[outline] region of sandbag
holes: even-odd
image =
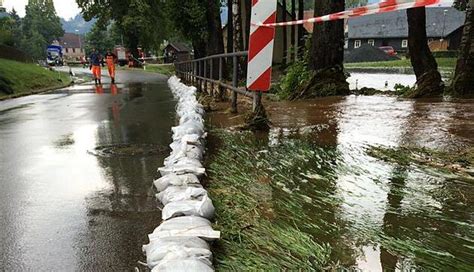
[[[192,174],[196,175],[197,176],[201,176],[205,174],[205,168],[199,167],[192,165],[175,165],[177,166],[172,165],[174,166],[169,166],[157,168],[162,176],[165,176],[173,173],[177,175]]]
[[[152,269],[152,272],[211,272],[215,270],[200,260],[194,259],[188,259],[186,260],[174,260],[163,262],[159,265]]]
[[[203,217],[208,219],[212,219],[214,215],[215,209],[212,202],[206,194],[201,200],[183,200],[179,201],[171,202],[164,206],[162,213],[162,219],[165,220],[175,217],[180,216],[198,216]]]
[[[169,237],[198,237],[203,239],[207,241],[215,240],[220,238],[220,232],[212,229],[210,221],[204,218],[195,216],[183,216],[169,219],[165,221],[152,232],[149,236],[150,241],[154,239]]]
[[[196,258],[200,258],[204,257],[208,259],[209,263],[207,264],[211,265],[210,261],[213,254],[210,252],[210,248],[207,242],[199,238],[195,237],[165,237],[167,238],[162,238],[151,240],[149,244],[143,246],[143,251],[145,252],[147,259],[147,265],[152,268],[159,264],[162,260],[166,259],[169,260],[178,255],[173,252],[183,252],[186,254],[180,256],[181,259]]]
[[[207,196],[207,191],[201,187],[201,188],[197,187],[181,186],[170,186],[155,196],[157,197],[163,205],[167,205],[168,203],[173,202],[185,200],[202,200],[204,196]]]
[[[203,166],[200,160],[196,159],[192,159],[187,157],[180,157],[182,158],[169,159],[165,160],[164,164],[166,168],[167,167],[171,167],[190,166],[188,165],[194,166],[199,168],[203,168]]]
[[[200,185],[200,182],[196,175],[191,174],[187,174],[179,175],[173,173],[169,173],[171,174],[164,175],[160,178],[154,181],[155,188],[160,192],[164,191],[167,187],[172,186],[184,186],[192,184],[195,185]]]

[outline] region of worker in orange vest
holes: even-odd
[[[118,58],[117,57],[114,53],[112,53],[110,49],[106,52],[105,58],[108,69],[109,75],[111,78],[111,83],[114,84],[115,82],[115,65],[117,61]]]
[[[102,56],[99,54],[95,48],[91,51],[93,51],[89,58],[90,60],[90,68],[94,77],[95,82],[96,86],[98,83],[100,86],[101,82],[101,68]]]

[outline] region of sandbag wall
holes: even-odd
[[[172,128],[173,136],[173,141],[170,146],[172,151],[169,157],[165,159],[164,166],[159,168],[161,177],[153,182],[158,192],[156,196],[163,205],[162,216],[163,222],[149,236],[150,243],[142,247],[147,257],[147,265],[153,272],[178,271],[214,271],[212,264],[212,254],[210,250],[209,242],[220,238],[220,232],[213,230],[210,221],[214,215],[214,207],[206,191],[200,183],[199,178],[206,173],[202,165],[206,136],[203,117],[204,113],[203,107],[198,102],[196,98],[196,88],[187,86],[181,83],[177,77],[173,76],[169,79],[168,84],[178,103],[176,108],[179,119],[179,125]]]

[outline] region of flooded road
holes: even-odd
[[[0,102],[0,201],[1,257],[0,262],[2,271],[131,271],[142,258],[141,247],[147,241],[147,235],[160,223],[160,215],[153,196],[152,183],[157,168],[169,151],[167,147],[170,141],[170,128],[175,122],[173,98],[166,84],[166,78],[156,74],[118,71],[118,85],[105,84],[101,89],[91,85],[79,86],[42,95],[37,95]]]
[[[474,100],[448,101],[426,100],[403,100],[392,97],[378,96],[349,96],[290,102],[267,102],[267,111],[273,126],[268,134],[258,135],[254,143],[233,148],[234,152],[256,155],[260,168],[256,175],[268,176],[271,181],[273,206],[277,215],[275,222],[286,222],[290,225],[298,224],[298,229],[310,234],[319,244],[329,244],[331,251],[331,268],[370,271],[474,271],[474,165],[467,166],[471,174],[466,177],[455,172],[414,161],[393,161],[374,156],[372,152],[374,148],[382,148],[396,152],[402,147],[456,154],[470,150],[471,157],[474,149]],[[230,123],[211,113],[209,118],[215,127],[227,127]],[[423,153],[413,153],[415,159]],[[249,174],[243,173],[238,178],[243,178]]]

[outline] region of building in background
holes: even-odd
[[[5,7],[3,7],[3,0],[0,0],[0,18],[9,17],[9,14],[7,12]]]
[[[63,37],[60,38],[58,42],[63,48],[63,54],[65,59],[68,60],[80,60],[81,57],[85,56],[85,53],[83,40],[81,36],[77,34],[69,33],[65,33]]]
[[[403,52],[408,50],[408,27],[406,10],[377,14],[348,19],[348,39],[346,42],[346,48],[350,50],[358,48],[363,44],[368,44],[377,47],[389,46],[393,47],[396,51]],[[426,8],[426,17],[427,35],[430,48],[434,51],[456,50],[459,48],[465,19],[465,13],[451,7],[433,7],[431,8]]]
[[[165,63],[172,63],[175,61],[185,61],[190,59],[191,57],[191,53],[192,51],[186,44],[177,42],[171,42],[164,48],[163,53]]]

